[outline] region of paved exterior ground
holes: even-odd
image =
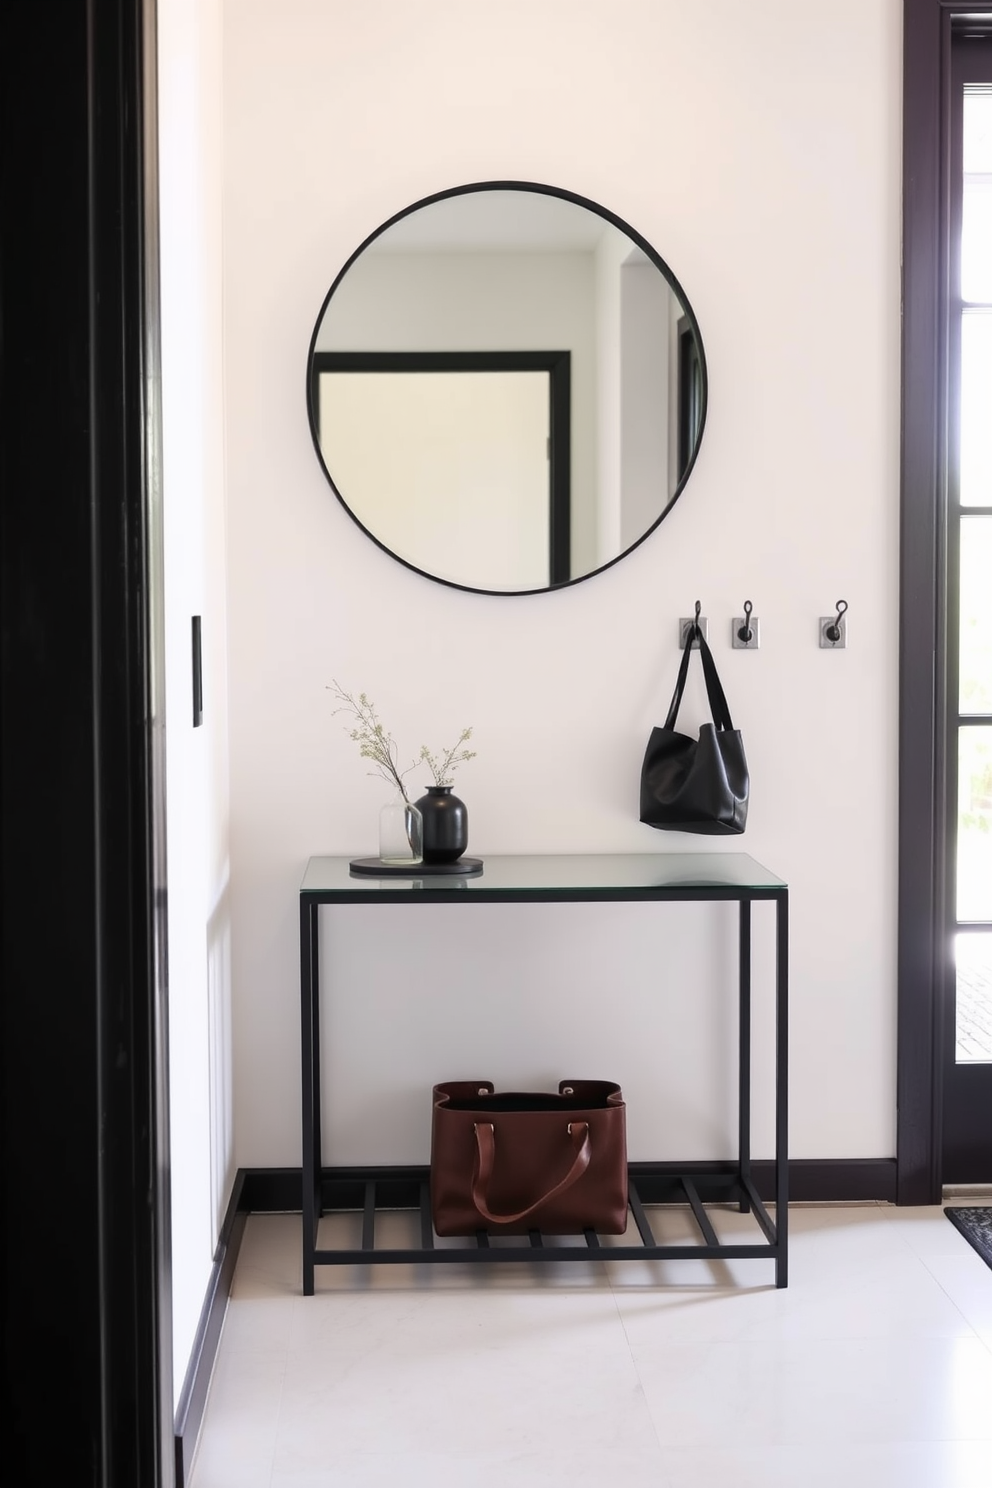
[[[990,942],[984,954],[973,952],[959,958],[957,981],[957,1004],[956,1037],[958,1062],[973,1062],[992,1061],[992,937],[981,937]]]

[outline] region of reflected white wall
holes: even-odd
[[[616,233],[604,237],[597,246],[595,258],[597,319],[597,457],[599,498],[596,535],[597,565],[621,551],[622,431],[621,407],[622,367],[621,275],[623,262],[629,251],[629,243]]]
[[[670,326],[679,309],[665,281],[652,263],[627,262],[622,265],[620,273],[621,317],[621,550],[628,548],[650,529],[668,502],[670,398],[669,369]]]

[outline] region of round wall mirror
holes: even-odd
[[[321,307],[308,354],[308,409],[315,447],[331,486],[352,517],[385,551],[428,577],[457,587],[490,593],[530,593],[574,583],[612,564],[644,539],[670,511],[693,468],[705,422],[707,381],[701,336],[690,304],[670,268],[645,239],[607,210],[572,193],[530,183],[492,182],[460,187],[417,202],[375,231],[342,268]]]

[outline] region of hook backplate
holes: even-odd
[[[834,616],[819,617],[819,645],[821,649],[834,650],[845,649],[847,644],[847,624],[846,615],[842,614],[838,616],[835,612]],[[836,632],[838,639],[832,639]]]
[[[754,651],[760,647],[760,620],[752,613],[749,618],[735,616],[732,621],[732,648]],[[741,639],[741,633],[750,630],[750,638],[746,640]]]
[[[679,649],[683,651],[694,626],[697,622],[704,639],[708,640],[708,622],[706,617],[699,616],[698,623],[694,617],[684,617],[679,619]],[[692,639],[692,649],[699,649],[698,639]]]

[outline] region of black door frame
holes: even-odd
[[[0,16],[3,393],[0,446],[2,549],[3,1076],[3,1175],[5,1186],[5,1460],[18,1483],[168,1488],[174,1480],[165,1051],[162,719],[158,470],[154,60],[155,0],[68,0],[54,8],[34,0],[5,0]]]
[[[943,997],[944,1077],[942,1156],[943,1184],[986,1182],[992,1181],[992,1067],[986,1062],[957,1061],[957,960],[945,953]],[[950,127],[950,203],[951,247],[948,403],[952,428],[961,422],[961,359],[964,305],[960,272],[964,195],[962,94],[966,85],[992,86],[992,26],[985,35],[966,35],[956,41],[950,67],[954,107]],[[961,605],[961,545],[965,521],[971,518],[987,523],[992,519],[992,501],[963,508],[960,503],[960,460],[952,447],[949,484],[946,605],[950,637],[960,633],[956,621]],[[951,813],[959,801],[959,750],[967,729],[992,723],[988,713],[970,713],[961,707],[959,645],[947,646],[946,719],[946,799]],[[971,921],[959,920],[955,832],[950,834],[945,858],[947,882],[944,946],[952,934],[987,934],[992,928],[992,914]]]
[[[980,30],[992,25],[992,0],[904,0],[902,375],[899,718],[899,860],[897,1138],[897,1196],[900,1204],[931,1204],[941,1201],[943,1070],[946,1040],[942,954],[947,890],[944,847],[946,833],[945,750],[946,680],[943,662],[945,591],[948,332],[947,315],[947,125],[951,103],[950,57],[952,29],[971,21]]]

